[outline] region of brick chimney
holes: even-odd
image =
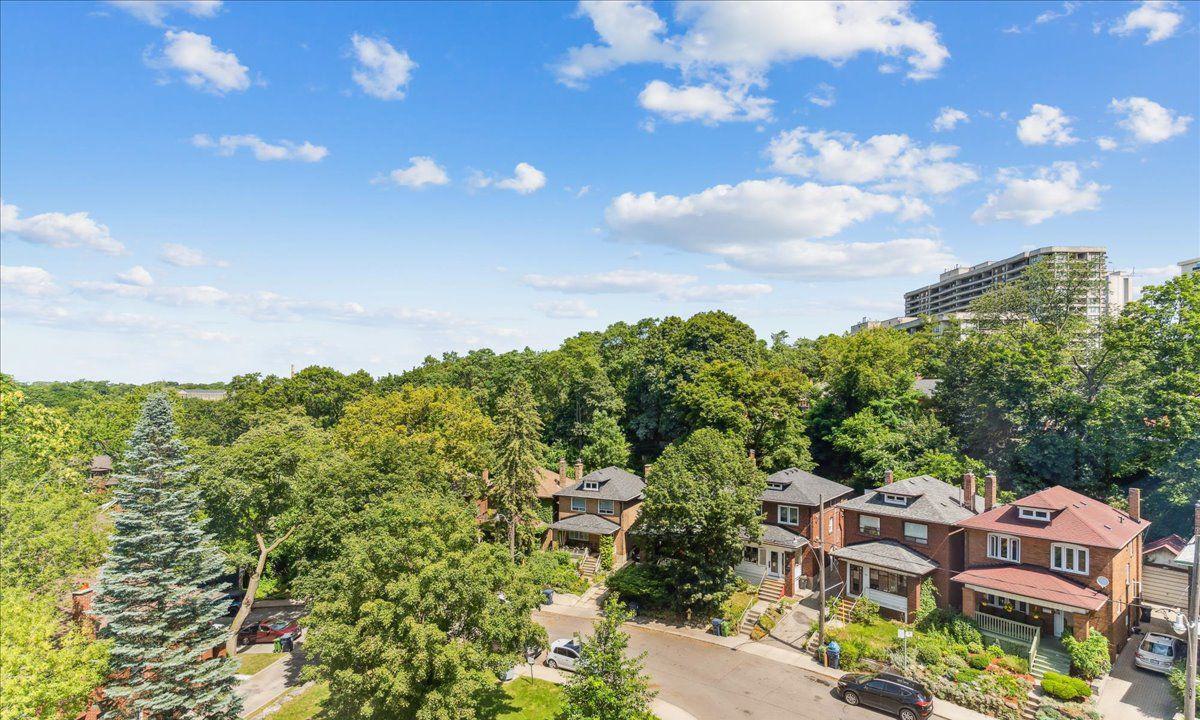
[[[756,465],[756,453],[754,449],[750,449],[748,456],[750,461]]]
[[[1140,489],[1136,487],[1130,487],[1128,491],[1128,514],[1136,521],[1141,521],[1140,494]]]
[[[884,476],[884,481],[883,479],[884,484],[891,484],[894,479],[894,475],[893,471],[889,469],[885,471]]]
[[[643,470],[643,481],[649,476],[651,468],[651,464],[645,464]]]
[[[963,505],[973,512],[977,510],[976,505],[976,479],[973,473],[968,472],[963,475]]]
[[[490,472],[487,468],[482,471],[482,481],[485,488],[489,487],[489,478]]]
[[[567,475],[567,463],[565,458],[560,458],[558,465],[558,480],[560,487],[565,487]]]
[[[984,501],[983,512],[991,510],[996,505],[997,495],[997,489],[998,482],[995,473],[990,473],[985,477],[984,490]]]
[[[583,461],[580,459],[575,462],[575,478],[576,482],[582,481],[583,477],[583,468],[584,470]]]

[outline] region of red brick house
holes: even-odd
[[[637,519],[644,496],[645,483],[642,478],[620,468],[608,467],[583,475],[582,463],[576,463],[576,476],[578,481],[553,493],[555,501],[555,520],[550,526],[550,542],[557,548],[587,550],[589,554],[598,553],[601,537],[612,536],[616,565],[622,564],[628,551],[628,530]]]
[[[1061,486],[1050,487],[1009,504],[996,506],[994,486],[985,491],[985,510],[979,515],[957,523],[965,532],[965,569],[951,579],[962,588],[962,610],[987,633],[1007,637],[1015,634],[1039,640],[1043,647],[1053,647],[1054,639],[1069,633],[1082,640],[1092,627],[1107,636],[1112,651],[1120,651],[1135,624],[1142,580],[1142,549],[1144,533],[1151,523],[1140,518],[1140,491],[1132,487],[1129,492],[1129,511],[1122,511]]]
[[[737,567],[738,575],[756,585],[764,578],[781,582],[783,595],[791,596],[803,588],[812,586],[812,579],[818,572],[817,543],[823,523],[826,552],[842,544],[841,512],[835,507],[838,502],[854,492],[852,488],[796,468],[790,468],[770,475],[766,481],[766,489],[760,497],[763,515],[760,540],[745,542],[742,560]],[[825,504],[824,516],[817,512],[822,499]]]
[[[940,607],[958,607],[962,590],[953,586],[951,576],[964,567],[962,533],[955,528],[956,523],[975,516],[983,504],[983,498],[976,495],[974,475],[965,475],[962,489],[926,474],[894,482],[890,470],[880,487],[837,505],[844,517],[844,544],[832,553],[839,563],[839,573],[845,583],[845,594],[852,599],[866,595],[891,616],[905,620],[919,609],[920,585],[928,578],[932,578]]]

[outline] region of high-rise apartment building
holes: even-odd
[[[1181,274],[1185,275],[1195,273],[1200,273],[1200,257],[1182,261],[1177,264],[1180,268]]]

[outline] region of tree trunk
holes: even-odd
[[[251,574],[244,598],[231,624],[225,645],[227,657],[232,658],[236,656],[237,648],[237,636],[246,619],[252,610],[256,595],[269,553],[285,540],[292,534],[293,528],[276,540],[270,546],[266,545],[262,535],[258,533],[254,534],[259,550],[258,558],[255,568]]]
[[[516,518],[510,518],[508,525],[508,537],[510,553],[510,560],[515,561],[515,540]]]

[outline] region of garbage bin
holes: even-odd
[[[277,637],[273,643],[273,650],[276,654],[282,652],[282,637]]]
[[[294,635],[289,634],[278,638],[279,651],[291,653],[294,649]]]
[[[546,588],[541,591],[544,597],[544,604],[551,605],[553,604],[554,590],[551,588]]]
[[[1151,608],[1146,605],[1141,605],[1141,614],[1140,618],[1141,622],[1147,622],[1147,623],[1151,621]]]
[[[840,669],[840,645],[835,641],[830,641],[826,647],[826,651],[829,667],[833,669]]]
[[[636,602],[630,601],[632,602],[627,603],[627,609],[635,618],[638,613],[639,608],[639,604]]]
[[[724,636],[724,622],[723,618],[712,618],[711,620],[712,630],[713,634],[717,636]]]

